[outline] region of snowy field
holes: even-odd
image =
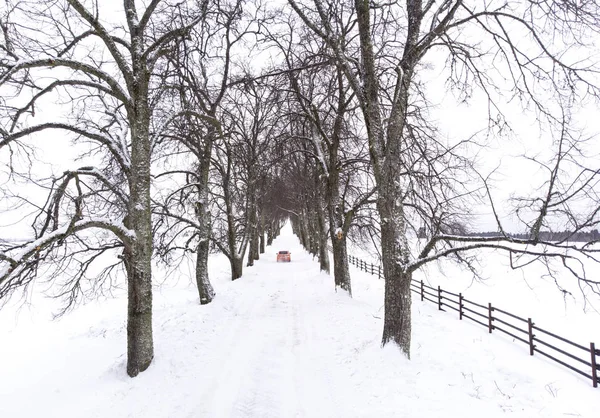
[[[439,313],[432,303],[413,301],[413,348],[410,362],[394,347],[380,348],[383,282],[352,268],[354,299],[333,291],[333,278],[318,272],[318,264],[302,250],[288,226],[252,269],[247,267],[241,280],[228,282],[228,265],[222,256],[211,257],[211,275],[218,295],[211,305],[199,306],[195,289],[185,277],[176,284],[165,283],[155,291],[154,326],[156,357],[150,368],[133,380],[125,374],[125,323],[126,301],[122,298],[84,305],[60,321],[48,321],[47,302],[34,300],[36,307],[21,309],[16,324],[15,310],[10,306],[0,311],[0,417],[58,417],[62,418],[101,417],[427,417],[597,417],[600,410],[600,389],[593,389],[589,381],[539,357],[529,357],[527,349],[467,321],[460,322],[452,313]],[[284,249],[292,251],[292,264],[275,263],[275,251]],[[469,289],[475,291],[482,285],[476,284]],[[427,277],[440,276],[432,270]],[[485,293],[472,299],[486,299]]]
[[[455,293],[461,293],[471,301],[487,306],[488,302],[499,308],[524,318],[531,318],[540,327],[560,335],[577,343],[587,346],[592,341],[600,347],[600,295],[593,292],[590,286],[583,285],[564,269],[557,260],[554,266],[557,280],[549,276],[547,270],[540,264],[533,264],[523,269],[512,269],[506,252],[480,248],[475,254],[476,258],[475,265],[482,277],[476,278],[464,267],[444,259],[426,266],[415,273],[413,278],[435,288],[439,285],[444,290]],[[367,262],[377,264],[376,258],[368,252],[354,246],[349,252]],[[589,278],[597,281],[600,277],[600,266],[593,262],[586,262],[585,267]]]

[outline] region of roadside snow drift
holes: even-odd
[[[125,298],[85,305],[60,321],[51,322],[26,310],[17,317],[9,307],[0,312],[0,417],[58,417],[62,418],[101,417],[428,417],[597,417],[600,410],[600,389],[594,390],[588,381],[539,358],[530,358],[526,348],[444,313],[438,313],[435,306],[414,300],[412,360],[406,359],[395,346],[380,347],[383,311],[383,283],[352,268],[354,299],[334,290],[332,277],[318,272],[318,265],[300,247],[288,226],[265,255],[236,282],[228,282],[228,265],[222,257],[211,258],[211,274],[218,295],[212,304],[200,307],[193,285],[163,285],[155,292],[154,325],[156,356],[150,368],[133,380],[125,374]],[[291,263],[276,263],[276,251],[291,250]]]

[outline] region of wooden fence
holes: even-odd
[[[437,305],[439,310],[444,311],[448,309],[457,312],[460,320],[467,319],[487,328],[489,333],[499,331],[528,346],[530,355],[539,354],[591,380],[593,387],[597,388],[600,381],[599,375],[600,365],[600,350],[596,348],[593,342],[588,347],[574,342],[537,326],[530,317],[526,319],[493,306],[489,303],[485,305],[466,299],[462,293],[457,294],[444,290],[440,286],[436,288],[419,281],[413,279],[411,283],[411,290],[420,296],[421,301],[428,301]],[[381,267],[349,255],[349,262],[361,270],[372,275],[377,275],[380,280],[383,276],[383,272]]]

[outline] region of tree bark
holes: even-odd
[[[343,209],[340,203],[339,190],[339,172],[335,169],[333,164],[331,164],[328,180],[328,195],[329,229],[330,237],[332,242],[334,270],[334,281],[336,289],[339,288],[346,290],[351,297],[351,282],[346,243],[346,239],[347,225],[345,229]],[[338,234],[341,230],[341,239],[339,239]]]
[[[338,240],[336,236],[332,236],[332,241],[334,264],[334,281],[336,289],[340,288],[346,291],[352,297],[351,283],[348,260],[346,241],[345,236]]]
[[[139,58],[134,56],[132,60],[134,64],[134,72],[138,89],[133,91],[134,102],[134,111],[129,115],[131,130],[131,173],[129,179],[130,196],[126,226],[134,231],[135,237],[130,248],[125,250],[124,259],[128,281],[128,318],[127,329],[128,343],[127,374],[133,378],[148,368],[154,356],[153,345],[152,314],[152,284],[151,261],[153,247],[150,190],[150,175],[151,147],[149,132],[150,111],[148,107],[148,72]]]
[[[230,260],[232,281],[239,279],[242,276],[243,272],[243,259],[241,258],[232,257]]]
[[[320,271],[325,271],[328,275],[330,272],[329,254],[328,245],[328,228],[325,211],[323,207],[323,199],[322,186],[319,181],[319,176],[316,176],[316,180],[315,182],[317,193],[316,212],[318,225],[318,243],[319,255]]]
[[[271,246],[273,241],[273,228],[270,223],[269,223],[267,227],[267,239],[266,244],[267,246]]]
[[[301,236],[301,243],[305,250],[310,251],[310,243],[306,218],[305,210],[303,208],[302,212],[304,216],[298,219],[300,232]]]
[[[196,205],[196,213],[199,227],[197,232],[199,241],[197,247],[196,270],[196,281],[199,297],[200,305],[208,304],[213,300],[215,293],[209,278],[208,271],[209,239],[210,241],[211,226],[210,213],[208,207],[209,189],[208,185],[213,139],[216,134],[215,129],[211,127],[205,138],[198,138],[198,141],[205,141],[202,152],[202,157],[199,166],[197,183],[198,201]]]
[[[319,258],[320,270],[326,272],[328,275],[330,272],[329,253],[328,246],[328,241],[327,226],[325,221],[325,217],[322,212],[319,216]]]
[[[399,196],[384,186],[378,200],[378,209],[383,221],[381,223],[381,239],[383,272],[385,280],[385,289],[384,304],[385,310],[382,343],[384,345],[391,341],[395,342],[406,355],[410,359],[411,335],[411,299],[410,282],[413,274],[405,268],[408,261],[408,246],[406,236],[404,215],[402,206],[389,196]],[[395,180],[386,181],[380,178],[380,184],[398,184]]]
[[[364,85],[363,108],[375,177],[378,188],[377,206],[381,222],[382,261],[385,281],[385,314],[382,344],[394,341],[406,355],[410,357],[411,327],[411,317],[410,313],[411,299],[410,285],[411,272],[407,269],[409,253],[400,181],[401,155],[401,145],[406,119],[406,113],[412,72],[417,61],[417,44],[422,16],[420,0],[407,1],[407,9],[409,25],[403,56],[399,64],[396,85],[395,100],[392,107],[386,136],[384,130],[379,95],[380,91],[371,34],[369,0],[355,0],[363,69],[362,79]]]
[[[265,252],[265,217],[264,210],[261,210],[260,213],[259,239],[260,241],[259,245],[260,249],[260,254],[264,254]]]
[[[199,187],[199,201],[197,204],[197,214],[199,226],[198,233],[199,242],[197,248],[196,271],[196,282],[201,306],[209,303],[213,300],[215,293],[209,278],[208,271],[209,240],[210,238],[210,214],[207,207],[208,197],[208,170],[206,170],[206,178],[203,172]]]
[[[258,242],[257,229],[258,223],[256,199],[256,191],[254,187],[249,185],[248,194],[248,209],[247,220],[248,218],[249,249],[247,259],[247,266],[254,266],[254,261],[258,259]],[[251,179],[249,182],[254,183]]]
[[[196,282],[199,296],[200,304],[203,305],[210,303],[214,299],[215,293],[209,278],[208,271],[208,265],[209,243],[208,239],[204,239],[199,242],[197,250],[196,273]]]
[[[391,341],[395,342],[405,354],[410,359],[411,335],[411,299],[410,284],[412,277],[412,273],[403,271],[393,272],[389,275],[385,272],[386,268],[384,265],[384,277],[395,277],[390,285],[385,285],[385,310],[382,343],[384,345]]]
[[[150,257],[144,243],[136,240],[131,249],[126,250],[124,256],[124,263],[126,268],[128,283],[128,306],[127,329],[127,373],[130,377],[134,377],[148,368],[154,356],[153,347],[152,312],[152,293],[150,263]]]

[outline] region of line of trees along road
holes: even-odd
[[[538,2],[457,0],[384,2],[325,0],[290,0],[282,7],[244,0],[134,1],[58,0],[54,2],[7,0],[0,10],[0,156],[3,165],[1,194],[6,214],[27,213],[19,223],[29,232],[24,242],[0,232],[0,298],[6,300],[16,291],[27,291],[38,277],[52,281],[52,294],[63,300],[62,314],[81,300],[108,291],[126,277],[128,292],[128,375],[135,376],[146,369],[154,357],[152,331],[152,260],[174,270],[182,262],[193,261],[200,304],[210,303],[215,296],[206,268],[210,251],[221,252],[230,260],[232,281],[242,277],[244,265],[251,267],[288,218],[304,246],[319,259],[321,269],[330,273],[328,243],[332,246],[334,287],[351,295],[351,280],[348,265],[348,240],[368,241],[380,249],[385,280],[383,345],[391,341],[410,356],[410,280],[415,270],[442,257],[451,258],[477,274],[470,253],[487,246],[521,257],[522,267],[540,261],[554,274],[556,264],[597,293],[599,283],[586,276],[583,260],[596,262],[596,236],[584,245],[549,239],[553,224],[579,235],[598,228],[597,163],[589,153],[592,140],[578,130],[573,115],[576,105],[598,100],[594,37],[598,36],[600,11],[597,3],[572,0]],[[475,149],[484,149],[490,136],[500,139],[512,137],[509,103],[517,103],[536,125],[547,149],[544,154],[522,156],[540,167],[545,177],[528,193],[508,201],[527,235],[507,234],[501,220],[506,202],[496,202],[494,171],[477,165]],[[488,109],[487,130],[462,138],[448,138],[436,128],[432,108],[436,93],[427,88],[431,68],[436,68],[458,103],[483,98]],[[91,164],[67,166],[62,174],[44,177],[37,174],[47,161],[35,150],[39,141],[52,142],[58,136],[73,140],[72,152]],[[477,205],[486,205],[495,215],[498,233],[492,236],[457,234],[456,225],[468,223]],[[32,193],[17,190],[24,182]],[[577,54],[563,54],[574,47]]]

